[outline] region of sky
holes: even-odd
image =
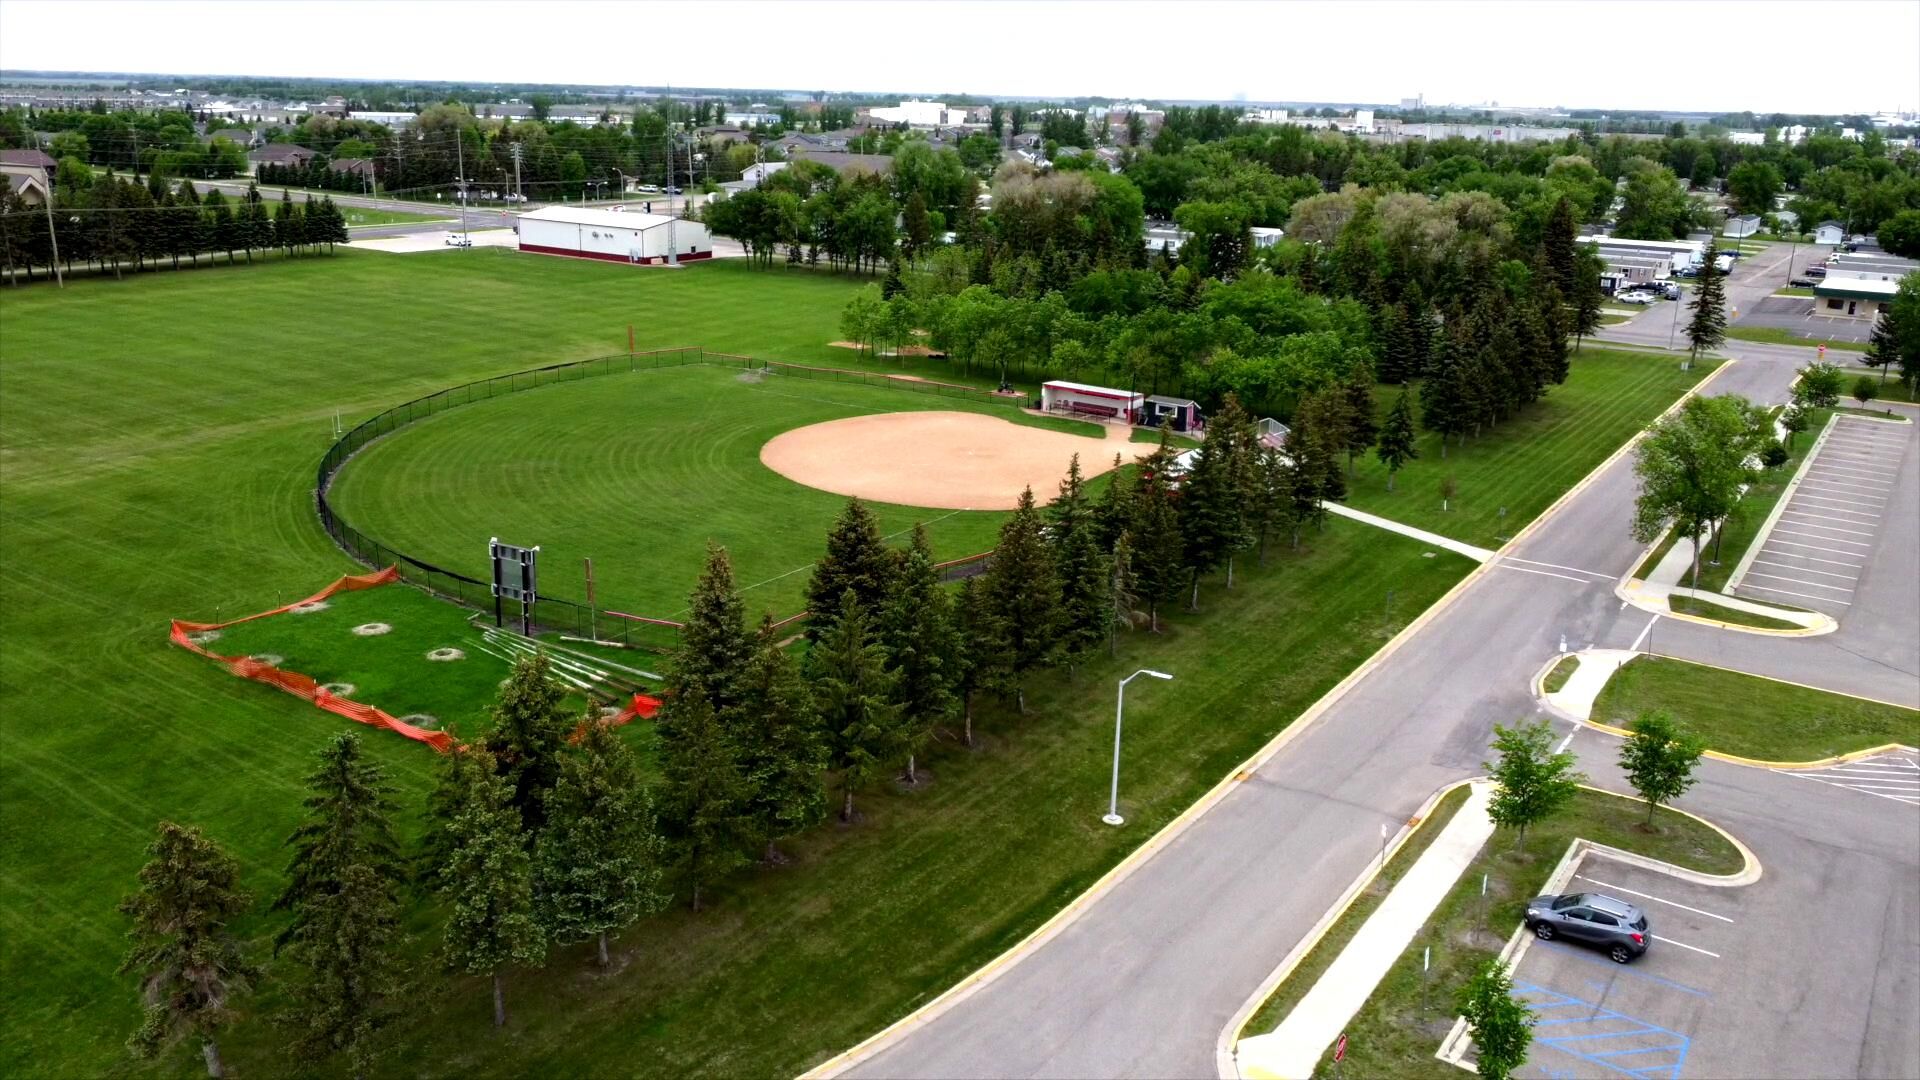
[[[1565,0],[1343,0],[1335,2],[1032,2],[683,0],[679,3],[372,0],[192,0],[0,0],[0,68],[322,77],[388,80],[710,86],[889,93],[1394,103],[1416,95],[1441,103],[1838,114],[1920,109],[1920,0]]]

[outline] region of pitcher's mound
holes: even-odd
[[[1022,490],[1030,485],[1041,503],[1052,497],[1074,454],[1079,453],[1083,475],[1091,477],[1112,469],[1115,451],[1132,456],[1125,428],[1114,428],[1107,439],[1045,430],[975,413],[928,411],[868,415],[811,425],[783,433],[765,444],[760,455],[763,464],[792,480],[814,488],[874,501],[946,509],[1001,510],[1015,508]]]

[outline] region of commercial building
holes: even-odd
[[[1665,260],[1668,264],[1668,273],[1699,265],[1703,261],[1706,244],[1699,240],[1674,241],[1626,239],[1601,235],[1590,235],[1578,238],[1576,244],[1595,244],[1602,260],[1649,259]]]
[[[417,118],[417,114],[412,112],[378,111],[353,111],[348,113],[348,119],[370,122],[388,127],[402,127],[410,124]]]
[[[944,102],[908,100],[892,107],[877,107],[861,111],[873,120],[887,124],[905,124],[911,127],[946,127],[966,125],[970,123],[968,108],[949,108]]]
[[[1854,253],[1835,253],[1826,260],[1827,277],[1898,282],[1907,275],[1920,270],[1920,262],[1876,250],[1862,250]]]
[[[706,259],[713,256],[712,240],[705,225],[697,221],[647,213],[560,205],[547,207],[517,216],[518,247],[520,251],[641,264],[656,264]]]
[[[1899,280],[1889,280],[1836,276],[1831,273],[1814,287],[1814,303],[1813,314],[1834,317],[1844,317],[1868,320],[1876,318],[1881,308],[1893,299],[1899,288]]]

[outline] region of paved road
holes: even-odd
[[[1399,825],[1440,785],[1478,773],[1493,725],[1534,713],[1527,681],[1566,633],[1569,644],[1629,644],[1650,617],[1617,601],[1611,586],[1642,554],[1624,524],[1633,489],[1630,459],[1623,457],[1555,516],[1515,547],[1284,750],[1051,940],[965,1000],[853,1070],[862,1076],[1212,1076],[1215,1038],[1245,998],[1376,855],[1380,824]],[[1800,671],[1804,681],[1896,700],[1920,699],[1920,659],[1909,648],[1879,660],[1850,653],[1838,636],[1790,642],[1721,633],[1738,643],[1709,645],[1662,629],[1661,651],[1719,655],[1718,663]],[[1847,823],[1846,813],[1803,816],[1795,779],[1769,773],[1732,776],[1716,766],[1700,797],[1737,814],[1728,824],[1749,837],[1782,830],[1819,850],[1827,826]],[[1780,401],[1806,350],[1741,345],[1728,351],[1742,358],[1712,389]],[[1811,665],[1751,643],[1819,650],[1822,661]],[[1905,913],[1920,911],[1920,886],[1912,881],[1895,899]],[[1872,1014],[1915,1003],[1911,979]],[[1920,965],[1920,952],[1894,948],[1909,972]],[[1824,875],[1816,883],[1847,887]]]

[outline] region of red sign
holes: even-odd
[[[1347,1036],[1343,1033],[1336,1041],[1333,1058],[1336,1063],[1342,1061],[1345,1054],[1347,1043]]]

